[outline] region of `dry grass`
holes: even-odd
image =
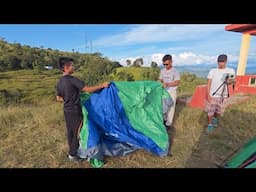
[[[5,106],[1,106],[0,111],[0,168],[70,168],[91,168],[88,162],[77,163],[69,162],[66,157],[67,151],[67,144],[65,123],[61,104],[53,102],[51,98],[38,99],[41,93],[36,94],[37,90],[53,89],[57,76],[53,76],[47,72],[40,76],[34,75],[28,72],[22,78],[20,75],[25,72],[9,72],[3,74],[0,85],[6,89],[13,87],[15,82],[12,77],[23,80],[25,84],[20,83],[16,85],[24,91],[35,88],[31,94],[36,104],[24,104]],[[181,103],[177,103],[174,125],[175,129],[169,130],[172,156],[163,157],[159,157],[141,150],[135,152],[124,157],[105,157],[105,168],[173,168],[196,167],[216,167],[215,163],[221,163],[232,151],[252,137],[256,135],[256,96],[253,96],[245,103],[234,105],[227,109],[220,121],[220,125],[211,136],[206,134],[206,114],[201,110],[190,108]],[[192,86],[189,84],[183,86],[180,93],[181,97],[185,93],[192,94],[188,88]],[[29,86],[28,82],[31,75],[33,75],[34,79],[33,83]],[[44,81],[42,82],[38,81],[41,77]],[[201,79],[197,84],[202,83]]]
[[[176,130],[170,130],[169,133],[172,142],[171,152],[173,156],[163,157],[161,158],[141,150],[133,153],[124,157],[106,157],[106,163],[104,167],[109,168],[165,168],[169,167],[173,168],[190,167],[216,167],[213,163],[219,163],[230,153],[240,145],[256,134],[255,123],[256,125],[256,111],[255,109],[256,97],[252,97],[249,101],[241,105],[235,105],[228,109],[220,122],[220,127],[210,136],[205,133],[206,121],[206,115],[203,111],[187,107],[182,104],[178,104],[174,123]],[[66,157],[67,147],[66,132],[61,104],[55,103],[47,104],[43,104],[38,106],[12,106],[1,108],[0,115],[0,167],[6,167],[11,168],[15,167],[22,168],[29,167],[36,168],[90,168],[89,162],[75,163],[69,162]]]

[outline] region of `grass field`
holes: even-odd
[[[15,167],[22,168],[90,168],[89,162],[74,163],[68,161],[66,157],[67,149],[66,131],[62,107],[62,104],[54,102],[54,89],[57,79],[61,76],[57,72],[45,71],[40,73],[31,71],[14,71],[1,74],[0,81],[1,90],[5,89],[9,92],[14,93],[20,88],[22,94],[21,103],[6,105],[2,105],[0,109],[0,168],[11,168]],[[177,104],[174,120],[174,125],[175,129],[170,130],[169,134],[171,142],[171,156],[161,158],[141,150],[135,152],[124,157],[106,157],[105,162],[105,168],[150,168],[152,167],[157,168],[212,167],[216,167],[215,163],[221,163],[231,152],[251,138],[256,135],[256,130],[255,126],[256,122],[256,96],[251,96],[249,100],[244,103],[238,105],[234,105],[227,109],[223,117],[220,121],[220,125],[211,136],[206,134],[206,115],[202,110],[189,108],[182,103]],[[182,81],[179,96],[188,95],[192,95],[193,87],[205,81],[195,79],[191,81]]]

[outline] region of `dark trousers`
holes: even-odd
[[[73,156],[76,156],[79,145],[78,132],[82,122],[83,118],[82,112],[78,110],[73,110],[75,111],[64,111],[65,120],[66,124],[68,141],[69,149],[69,154]]]

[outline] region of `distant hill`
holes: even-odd
[[[184,72],[188,72],[197,75],[199,77],[206,78],[208,73],[210,69],[215,68],[217,67],[217,63],[216,65],[195,65],[175,66],[179,72],[183,73]],[[256,74],[256,66],[252,64],[248,64],[246,68],[246,74]],[[228,63],[228,67],[230,67],[236,70],[237,70],[237,65],[231,64],[229,65]]]
[[[49,66],[54,69],[58,68],[58,60],[60,56],[66,56],[74,58],[76,68],[80,68],[80,67],[88,64],[89,63],[98,63],[103,61],[116,66],[122,66],[118,62],[110,61],[107,57],[103,57],[101,53],[84,54],[77,52],[67,52],[56,50],[49,48],[44,48],[43,46],[39,47],[31,47],[27,45],[22,45],[19,43],[9,43],[2,38],[0,38],[0,71],[18,70],[23,69],[38,69],[40,70],[45,69],[45,66]]]

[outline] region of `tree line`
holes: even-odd
[[[139,58],[135,59],[132,63],[131,59],[128,59],[126,60],[126,64],[129,68],[129,66],[132,67],[142,67],[144,64],[143,58]],[[158,66],[158,64],[156,62],[152,61],[151,64],[152,69],[153,68],[157,68]]]
[[[66,56],[74,58],[75,62],[76,68],[79,68],[87,65],[90,63],[102,63],[108,65],[108,70],[110,68],[121,67],[120,63],[112,61],[110,61],[107,57],[103,57],[101,53],[83,54],[78,52],[72,51],[74,52],[68,52],[56,50],[49,48],[44,48],[43,46],[37,47],[31,47],[28,45],[22,45],[19,43],[8,43],[4,38],[0,38],[0,71],[18,70],[23,69],[36,69],[41,70],[45,68],[45,66],[52,66],[53,70],[58,68],[58,59],[62,56]]]
[[[120,63],[116,61],[112,61],[100,53],[80,53],[73,50],[72,52],[68,52],[56,50],[50,48],[38,47],[31,47],[28,45],[22,45],[19,43],[8,43],[4,38],[0,38],[0,71],[6,71],[26,69],[29,70],[31,69],[39,71],[44,70],[46,66],[50,66],[54,69],[58,69],[58,61],[59,57],[64,56],[71,57],[74,59],[75,67],[76,71],[80,70],[81,78],[89,85],[94,85],[100,82],[107,80],[113,80],[132,81],[136,80],[133,75],[133,74],[127,71],[121,71],[116,73],[116,68],[123,67]],[[140,73],[141,79],[148,80],[156,80],[159,73],[159,69],[156,62],[151,62],[151,69],[149,69],[143,73]],[[132,62],[128,59],[126,63],[128,67],[141,67],[144,65],[143,58],[138,58]],[[113,74],[112,76],[109,74]]]

